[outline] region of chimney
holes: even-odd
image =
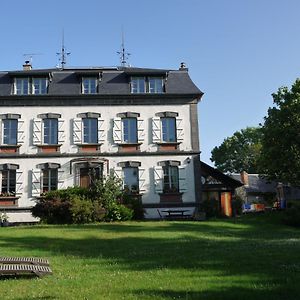
[[[241,177],[241,181],[245,186],[249,186],[249,182],[248,173],[246,171],[242,171],[240,175]]]
[[[23,64],[23,70],[26,71],[33,69],[32,68],[32,66],[29,60],[25,61],[25,64]]]
[[[187,69],[185,62],[181,62],[179,70],[182,71],[188,71],[188,67]]]

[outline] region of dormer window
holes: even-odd
[[[164,92],[163,87],[164,82],[163,77],[154,77],[150,76],[146,77],[140,77],[134,76],[136,77],[131,77],[131,93],[162,93]]]
[[[38,95],[47,94],[48,82],[47,78],[43,77],[37,77],[39,78],[31,77],[17,77],[16,79],[15,77],[14,88],[14,94],[17,95],[29,95],[33,94],[34,95]]]
[[[82,94],[97,94],[98,90],[98,81],[97,77],[83,77],[82,80]]]

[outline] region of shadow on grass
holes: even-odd
[[[1,249],[6,252],[10,251],[35,253],[35,251],[46,257],[59,257],[75,265],[80,264],[80,260],[84,260],[84,264],[109,270],[141,271],[162,270],[186,270],[197,276],[206,272],[213,274],[215,280],[226,279],[227,285],[230,280],[226,276],[237,278],[252,278],[253,282],[267,282],[260,286],[251,288],[251,298],[247,296],[248,289],[225,286],[219,290],[214,289],[203,292],[193,291],[184,292],[169,290],[136,290],[136,295],[143,294],[150,298],[173,299],[233,299],[236,293],[238,299],[285,299],[278,296],[287,285],[294,285],[289,295],[300,292],[299,282],[300,274],[299,254],[300,250],[299,231],[261,221],[257,222],[252,218],[244,220],[207,222],[200,223],[194,222],[121,223],[79,226],[56,226],[34,227],[35,232],[22,228],[27,236],[18,233],[18,229],[8,229],[0,238]],[[57,266],[52,265],[53,272]],[[240,297],[241,291],[244,296]],[[269,297],[264,297],[269,293]]]

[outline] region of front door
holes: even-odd
[[[85,167],[87,166],[81,167],[79,169],[79,182],[78,182],[80,187],[88,188],[92,185],[93,185],[95,181],[101,179],[102,177],[102,165],[99,165],[95,166],[91,166]]]

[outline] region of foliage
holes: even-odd
[[[298,203],[294,202],[292,205],[285,210],[283,218],[283,222],[288,225],[296,227],[300,227],[300,203]]]
[[[0,222],[7,222],[8,220],[8,215],[4,212],[0,212]]]
[[[245,171],[249,173],[258,173],[258,160],[260,155],[262,132],[260,127],[248,127],[240,131],[236,131],[231,137],[227,137],[219,147],[215,147],[212,151],[211,161],[213,161],[218,169],[223,172],[238,173]]]
[[[108,221],[113,221],[130,220],[133,215],[132,209],[125,207],[119,203],[123,196],[122,187],[122,183],[114,177],[110,176],[98,181],[89,189],[77,187],[70,187],[66,189],[58,190],[49,192],[39,199],[37,199],[37,203],[32,209],[32,213],[35,217],[39,217],[44,222],[51,224],[60,224],[83,223],[98,222],[103,220]]]
[[[236,195],[233,199],[234,204],[233,207],[235,209],[235,213],[238,215],[242,215],[243,207],[244,202],[241,197],[237,196]]]
[[[133,195],[124,194],[122,201],[123,204],[127,207],[132,209],[133,211],[133,219],[136,220],[140,220],[144,219],[144,209],[140,198]]]
[[[287,182],[296,185],[300,185],[300,109],[300,81],[298,78],[289,90],[287,87],[280,88],[277,93],[272,94],[274,106],[269,109],[262,130],[263,134],[260,164],[263,172],[271,180],[275,180],[283,182]]]

